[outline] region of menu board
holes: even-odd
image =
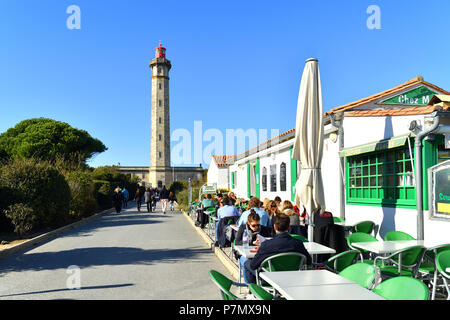
[[[446,218],[450,219],[450,159],[433,167],[429,168],[429,187],[430,211],[431,217],[440,218]]]

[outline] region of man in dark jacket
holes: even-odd
[[[291,237],[288,232],[290,224],[290,220],[288,216],[284,214],[280,214],[274,218],[274,229],[276,233],[275,237],[273,239],[264,241],[260,246],[256,254],[253,259],[248,259],[244,264],[245,277],[249,283],[256,283],[256,272],[261,265],[262,262],[267,258],[276,254],[290,252],[297,252],[303,254],[306,258],[306,264],[311,264],[312,260],[308,252],[305,248],[302,241]]]
[[[162,210],[165,215],[169,198],[169,192],[164,185],[162,188],[162,190],[160,192],[160,198],[162,205]]]

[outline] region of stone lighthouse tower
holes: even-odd
[[[170,163],[170,123],[169,100],[169,72],[171,68],[171,62],[167,59],[165,53],[166,49],[160,44],[155,50],[155,58],[151,60],[150,65],[152,76],[151,114],[151,140],[150,157],[149,180],[152,186],[160,188],[171,183],[173,178]]]

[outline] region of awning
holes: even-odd
[[[369,143],[352,147],[346,148],[339,152],[339,157],[345,157],[352,156],[360,154],[372,152],[380,150],[384,150],[399,147],[405,145],[407,141],[408,137],[410,137],[411,133],[407,133],[402,135]]]

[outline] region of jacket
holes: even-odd
[[[298,252],[302,254],[306,257],[306,264],[311,264],[312,260],[308,252],[304,246],[302,241],[294,238],[290,236],[287,232],[277,233],[273,239],[264,241],[260,246],[257,253],[251,261],[250,266],[253,270],[257,270],[265,259],[273,255],[281,253],[292,252]]]
[[[169,199],[169,194],[170,194],[168,190],[166,189],[162,189],[160,192],[160,199]]]
[[[238,216],[229,216],[223,218],[218,221],[217,230],[216,228],[218,242],[219,246],[223,248],[224,247],[231,244],[226,238],[225,233],[225,227],[228,225],[229,221],[232,221],[231,224],[235,224],[239,218]]]
[[[259,234],[264,237],[274,237],[274,233],[273,228],[260,225],[260,230]],[[242,240],[244,231],[246,228],[247,224],[244,224],[240,226],[238,231],[237,232],[235,237],[236,243],[236,245],[242,245]],[[249,244],[252,245],[253,241],[257,240],[255,239],[257,238],[253,239],[249,239]]]

